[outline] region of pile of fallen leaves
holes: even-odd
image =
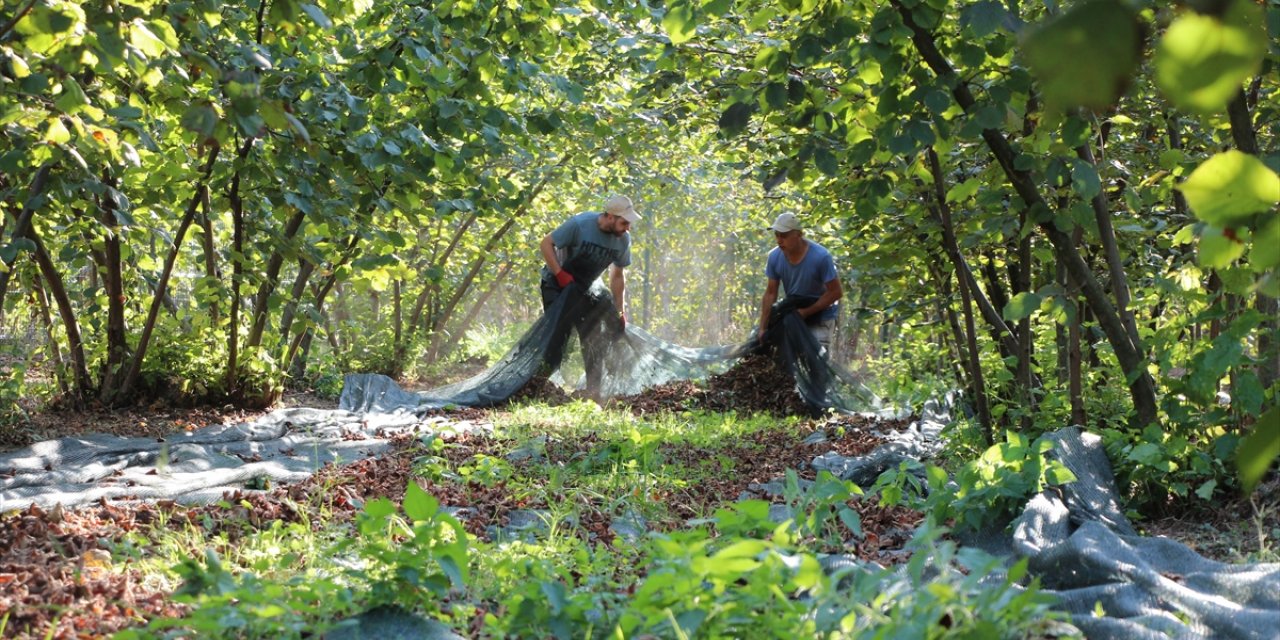
[[[780,416],[791,415],[808,415],[810,410],[796,389],[795,380],[788,372],[778,366],[773,357],[763,354],[753,354],[743,358],[728,371],[711,377],[702,384],[685,381],[677,381],[651,388],[640,394],[616,397],[613,402],[630,407],[638,416],[664,411],[699,409],[714,411],[761,412]]]
[[[103,502],[94,507],[69,510],[56,507],[47,511],[35,506],[0,519],[0,617],[9,616],[4,632],[7,637],[65,638],[98,637],[157,617],[182,615],[185,608],[169,600],[169,594],[143,587],[140,571],[116,566],[107,546],[122,540],[127,532],[150,525],[157,511],[149,505],[114,505]]]
[[[552,406],[568,403],[572,399],[565,390],[545,376],[534,376],[522,387],[513,394],[504,404],[512,405],[532,401],[540,401]]]

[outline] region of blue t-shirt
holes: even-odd
[[[597,279],[610,264],[626,268],[631,262],[630,246],[632,242],[628,231],[618,235],[603,232],[599,229],[598,220],[602,214],[598,212],[586,212],[571,217],[550,233],[555,246],[558,260],[562,268],[572,274],[576,280],[586,286]],[[549,268],[543,266],[543,278],[554,280]]]
[[[826,283],[838,278],[833,258],[826,248],[813,241],[808,241],[808,251],[798,264],[793,265],[787,260],[780,248],[775,247],[768,255],[766,266],[766,277],[780,282],[787,296],[795,295],[820,297],[826,292]],[[835,318],[838,313],[838,301],[818,314],[817,319],[823,321]]]

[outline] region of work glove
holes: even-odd
[[[562,289],[574,282],[574,277],[566,270],[563,269],[555,274],[555,278],[558,284]]]

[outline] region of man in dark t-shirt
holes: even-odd
[[[565,288],[576,282],[584,294],[605,270],[609,270],[609,286],[617,319],[625,329],[626,319],[625,277],[623,271],[631,262],[629,228],[641,218],[628,197],[614,196],[605,201],[604,211],[582,213],[571,217],[542,239],[540,249],[545,265],[542,270],[541,293],[544,310],[558,298]],[[594,398],[599,395],[603,364],[598,350],[589,346],[594,319],[600,314],[583,309],[575,324],[582,344],[586,376],[586,393]],[[557,367],[563,355],[563,343],[549,348],[547,361]]]

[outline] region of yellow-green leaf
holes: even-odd
[[[678,0],[668,6],[667,12],[662,21],[663,28],[673,44],[680,44],[691,39],[695,33],[697,26],[695,12],[688,2]]]
[[[1266,53],[1267,40],[1262,8],[1251,0],[1235,0],[1222,18],[1189,12],[1178,17],[1160,40],[1155,57],[1157,83],[1170,99],[1180,106],[1204,113],[1220,112],[1241,87],[1242,83],[1257,73]]]
[[[1201,266],[1218,269],[1225,268],[1243,255],[1245,250],[1245,245],[1236,236],[1228,237],[1223,230],[1215,227],[1209,227],[1202,234],[1199,245],[1198,261]]]
[[[44,136],[44,140],[51,143],[60,144],[64,144],[70,141],[71,135],[69,131],[60,119],[55,117],[50,119]]]
[[[130,42],[142,52],[146,56],[150,58],[155,58],[164,54],[168,48],[165,42],[158,37],[143,24],[139,21],[135,21],[130,27]]]
[[[1238,221],[1254,214],[1272,209],[1280,202],[1280,177],[1255,156],[1234,150],[1217,154],[1199,166],[1179,187],[1197,218],[1213,225],[1227,227]]]
[[[6,51],[7,55],[7,59],[10,63],[12,72],[15,79],[21,79],[30,75],[30,67],[22,57],[11,51]]]
[[[180,43],[180,41],[174,28],[167,20],[152,20],[147,22],[147,29],[162,42],[163,42],[168,49],[176,50]]]
[[[78,113],[88,102],[84,92],[76,80],[68,75],[61,80],[62,93],[55,103],[59,110],[69,114]]]

